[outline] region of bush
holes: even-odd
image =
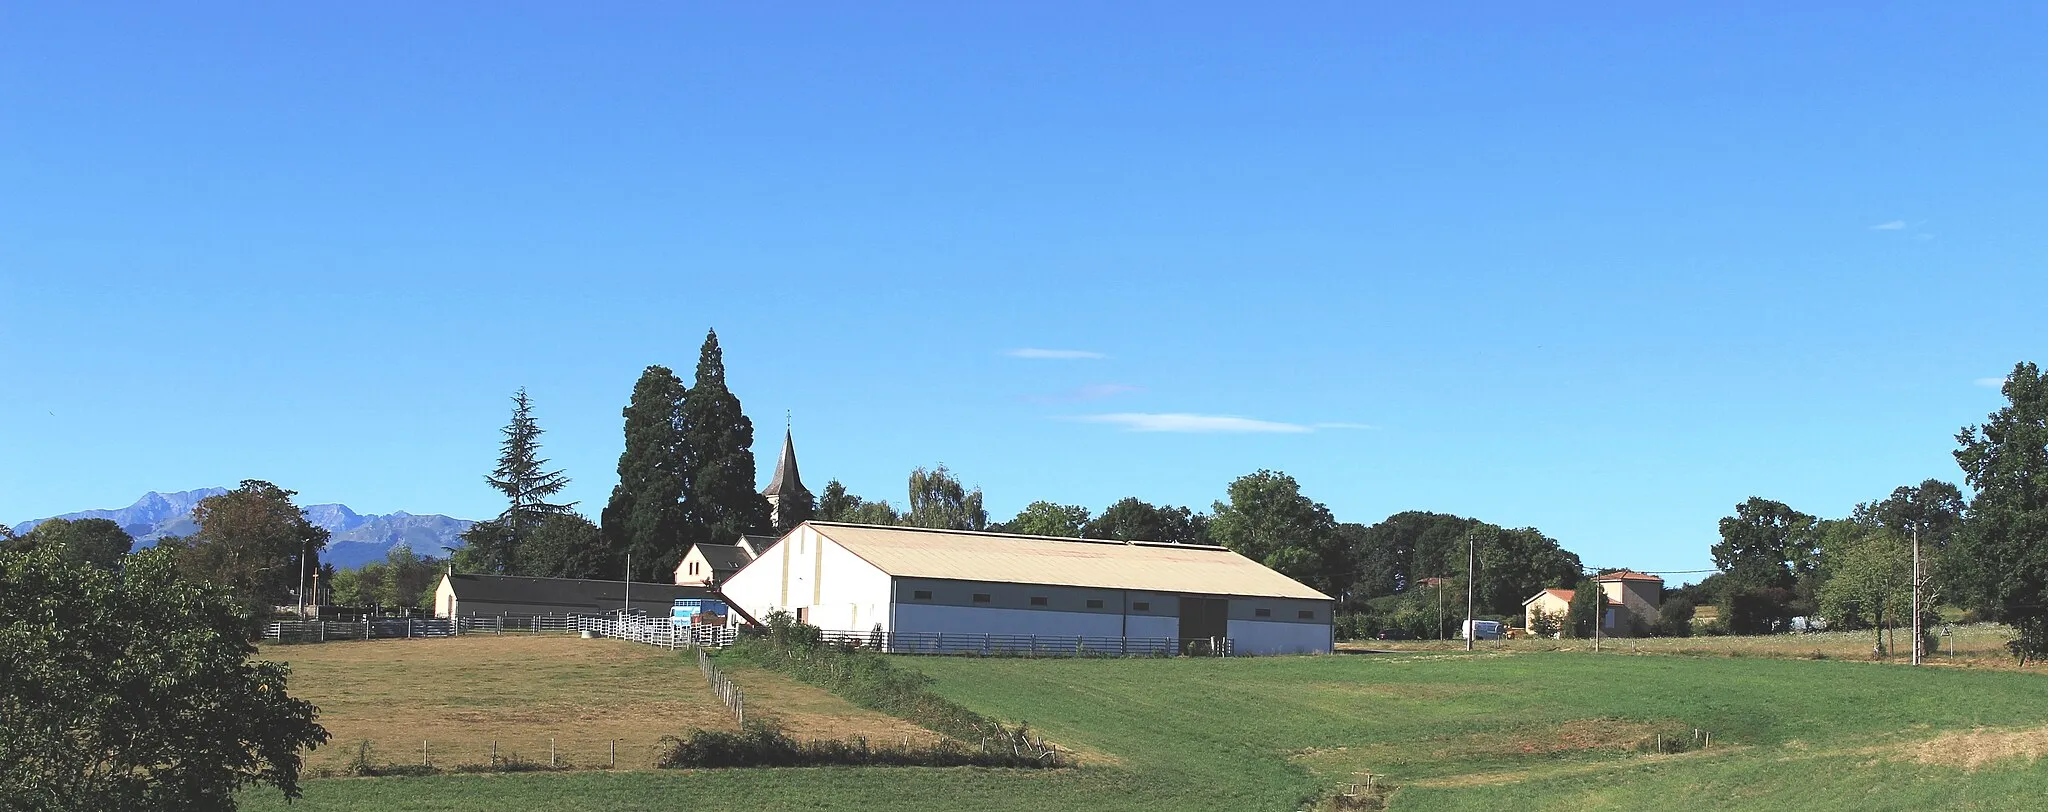
[[[862,736],[843,740],[813,740],[801,743],[773,724],[750,721],[740,733],[697,729],[684,738],[665,737],[655,766],[671,768],[791,767],[832,765],[1045,768],[1062,766],[1058,750],[1030,737],[1028,729],[1021,727],[1002,736],[980,739],[974,749],[953,740],[944,740],[926,747],[870,742]]]

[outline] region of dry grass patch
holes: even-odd
[[[2048,726],[2028,729],[2002,730],[1983,728],[1949,732],[1914,746],[1910,752],[1910,759],[1918,763],[1961,768],[1966,772],[1973,772],[1994,763],[2017,759],[2032,763],[2048,753]]]
[[[715,699],[694,664],[676,652],[614,640],[587,640],[566,636],[517,637],[475,636],[450,639],[392,640],[264,647],[257,656],[291,664],[291,692],[320,706],[320,721],[332,735],[329,745],[308,756],[308,767],[338,771],[358,756],[360,742],[370,740],[374,762],[447,765],[489,762],[494,742],[500,757],[546,763],[552,742],[556,756],[578,767],[610,767],[615,740],[619,768],[644,768],[652,765],[660,737],[699,728],[734,730],[738,726]],[[795,736],[822,738],[861,734],[879,738],[928,738],[935,735],[890,717],[860,709],[825,692],[758,669],[726,669],[747,693],[750,709],[778,718]]]

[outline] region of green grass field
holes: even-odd
[[[1082,753],[1082,767],[1048,773],[953,769],[830,769],[548,774],[328,780],[309,783],[301,809],[535,810],[772,809],[971,809],[1005,807],[1075,810],[1289,809],[1367,771],[1398,787],[1389,800],[1396,810],[1599,809],[1675,803],[1709,809],[2032,809],[2041,807],[2048,770],[2048,682],[2035,673],[1945,668],[1915,669],[1858,662],[1513,651],[1278,658],[1149,660],[905,659],[938,679],[938,692],[989,715],[1026,722]],[[1639,753],[1639,745],[1661,734],[1688,738],[1695,727],[1712,733],[1711,747],[1674,754]],[[284,809],[274,794],[256,793],[247,808]]]

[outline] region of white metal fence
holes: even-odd
[[[730,646],[737,632],[729,626],[683,626],[675,624],[664,618],[614,616],[577,616],[576,631],[589,633],[596,636],[626,640],[671,649]]]

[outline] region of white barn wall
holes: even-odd
[[[896,632],[911,633],[1080,636],[1116,638],[1124,634],[1121,616],[1114,614],[1018,609],[912,604],[899,604],[896,608]]]
[[[802,608],[809,624],[828,630],[869,631],[877,624],[890,631],[889,606],[890,576],[805,525],[792,532],[728,580],[723,592],[757,620],[778,609],[793,613]]]
[[[1326,624],[1243,620],[1228,620],[1228,634],[1233,642],[1233,653],[1241,655],[1253,655],[1329,653],[1333,650],[1332,627]]]

